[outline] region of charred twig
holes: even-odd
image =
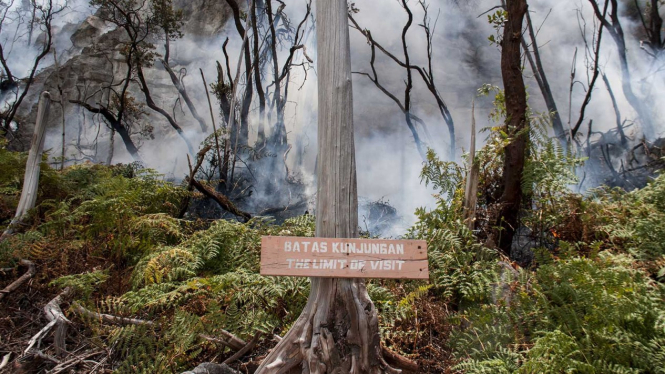
[[[224,330],[222,330],[221,333],[227,339],[218,338],[214,337],[204,334],[200,334],[199,336],[204,339],[211,342],[220,343],[226,346],[235,351],[238,351],[247,345],[247,342]]]
[[[603,72],[602,77],[605,84],[611,99],[616,119],[617,131],[619,132],[621,139],[621,143],[624,148],[627,144],[627,140],[621,120],[621,114],[614,94],[607,76]]]
[[[251,218],[251,214],[250,214],[239,209],[225,196],[215,191],[208,188],[192,177],[193,178],[188,178],[188,183],[189,182],[200,192],[207,197],[210,198],[216,202],[225,210],[235,215],[243,218],[244,222],[248,222]]]
[[[193,190],[192,180],[200,168],[203,162],[208,151],[211,149],[212,145],[208,145],[199,151],[197,155],[197,164],[193,169],[188,154],[188,160],[190,172],[189,178],[189,182],[187,187],[187,191],[190,192]],[[188,194],[183,201],[181,207],[178,218],[182,218],[188,209],[191,198]]]
[[[349,12],[348,17],[352,24],[351,27],[359,31],[362,35],[366,37],[369,45],[377,48],[387,57],[403,68],[408,71],[415,70],[420,76],[435,100],[440,113],[448,128],[450,139],[450,155],[454,159],[455,147],[455,136],[454,121],[447,105],[441,96],[436,85],[433,74],[432,63],[431,32],[428,25],[427,7],[422,3],[420,3],[424,10],[424,21],[422,26],[425,30],[428,44],[428,67],[423,67],[406,62],[402,60],[388,50],[374,39],[370,31],[361,27]],[[409,19],[413,18],[407,3],[400,2],[402,6],[409,15]]]
[[[574,138],[578,131],[584,119],[586,108],[590,102],[593,89],[596,81],[600,72],[599,66],[600,58],[600,51],[603,31],[605,24],[601,22],[599,26],[598,35],[596,39],[596,45],[593,50],[594,58],[593,74],[590,82],[582,105],[580,109],[580,113],[577,121],[575,125],[571,130],[571,136]],[[608,0],[605,4],[602,15],[603,19],[605,17],[608,9],[609,2]],[[583,32],[583,37],[586,49],[589,50],[587,41]]]
[[[205,90],[208,103],[214,134],[216,149],[218,160],[220,176],[218,177],[222,180],[226,180],[226,176],[223,172],[223,166],[217,130],[212,106],[208,88],[204,73],[202,69],[199,69],[200,71]],[[224,45],[225,47],[228,42],[228,37]]]
[[[255,347],[262,335],[262,332],[258,331],[256,333],[250,342],[246,344],[243,348],[239,350],[233,355],[224,361],[223,363],[227,365],[241,358]]]
[[[306,206],[307,202],[303,200],[294,204],[288,205],[286,206],[269,208],[265,209],[258,214],[260,215],[270,215],[295,209]]]
[[[28,260],[23,259],[18,264],[28,267],[28,271],[15,281],[0,291],[0,300],[2,300],[6,294],[10,293],[19,287],[28,280],[34,276],[36,272],[36,268],[34,263]]]
[[[82,362],[91,357],[104,353],[103,351],[98,351],[94,352],[88,353],[81,356],[75,357],[66,361],[61,362],[48,372],[50,374],[56,374],[64,372],[73,366],[77,365]]]
[[[73,310],[77,313],[83,316],[89,317],[100,321],[105,323],[119,325],[147,325],[151,326],[155,325],[153,321],[143,320],[139,319],[122,317],[99,313],[91,311],[85,308],[79,304],[75,302]]]

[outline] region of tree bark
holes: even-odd
[[[316,236],[323,237],[353,238],[358,236],[357,190],[353,122],[353,110],[350,49],[347,19],[347,0],[318,0],[316,9],[318,50],[318,145],[319,149],[317,175],[318,179]],[[257,374],[278,373],[371,373],[400,372],[389,367],[382,357],[379,332],[377,311],[369,297],[363,279],[311,278],[311,291],[305,308],[293,326],[266,358],[256,372]]]
[[[504,26],[501,56],[501,69],[505,92],[506,118],[506,131],[512,139],[504,150],[503,183],[503,193],[499,200],[500,210],[497,225],[499,229],[499,237],[498,244],[503,253],[510,254],[513,237],[518,225],[520,208],[522,197],[521,183],[525,161],[525,154],[527,142],[527,134],[525,130],[527,125],[526,113],[527,105],[526,93],[521,66],[521,44],[523,19],[528,7],[525,0],[507,0],[507,6],[508,18]]]

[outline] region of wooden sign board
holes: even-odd
[[[419,240],[387,240],[297,237],[266,236],[262,238],[261,255],[261,275],[316,277],[420,279],[429,279],[426,241]]]

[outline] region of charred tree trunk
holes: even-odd
[[[317,203],[317,237],[329,237],[352,238],[358,236],[357,189],[353,124],[350,46],[347,19],[347,0],[318,0],[317,5],[318,75],[319,104],[318,123],[319,156]],[[271,352],[256,372],[260,374],[275,373],[371,373],[400,372],[389,367],[382,358],[377,311],[369,297],[363,279],[312,278],[310,295],[302,313],[291,329]]]
[[[521,181],[525,162],[525,154],[527,143],[527,134],[525,130],[527,123],[526,114],[527,104],[526,93],[521,66],[521,44],[523,19],[528,7],[525,0],[507,0],[507,7],[508,17],[504,27],[501,55],[501,69],[505,92],[506,118],[506,132],[511,136],[511,141],[504,150],[503,183],[503,193],[499,200],[500,210],[497,225],[499,229],[499,236],[498,245],[504,253],[509,254],[513,237],[518,225],[519,213],[522,197]]]
[[[253,41],[253,57],[255,66],[254,69],[254,80],[258,97],[259,105],[259,115],[258,126],[257,145],[260,147],[264,145],[265,141],[265,125],[264,121],[265,117],[266,102],[265,93],[263,88],[261,78],[260,57],[259,33],[257,15],[257,4],[254,3],[251,10],[252,19]]]
[[[619,9],[618,0],[606,0],[611,4],[609,19],[602,13],[596,0],[589,0],[592,6],[597,19],[606,27],[609,33],[615,42],[617,49],[621,69],[622,83],[622,90],[628,102],[635,111],[639,117],[644,135],[651,139],[655,134],[655,126],[653,122],[654,119],[650,110],[643,100],[637,96],[633,90],[632,83],[632,78],[628,62],[626,42],[624,32],[619,17]]]

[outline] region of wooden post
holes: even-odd
[[[14,232],[15,228],[20,222],[24,215],[35,206],[36,201],[40,170],[40,166],[43,150],[45,130],[51,101],[50,93],[45,91],[40,95],[36,123],[25,171],[23,187],[19,203],[16,212],[15,217],[0,238],[0,241]]]
[[[358,236],[358,213],[356,171],[353,120],[353,106],[350,49],[346,0],[318,0],[316,6],[318,53],[317,63],[318,89],[318,147],[316,233],[317,237],[340,238],[354,238]],[[311,278],[311,291],[306,305],[300,316],[289,331],[266,358],[256,372],[257,374],[276,373],[399,373],[384,361],[381,350],[377,311],[370,299],[363,279],[321,278]]]

